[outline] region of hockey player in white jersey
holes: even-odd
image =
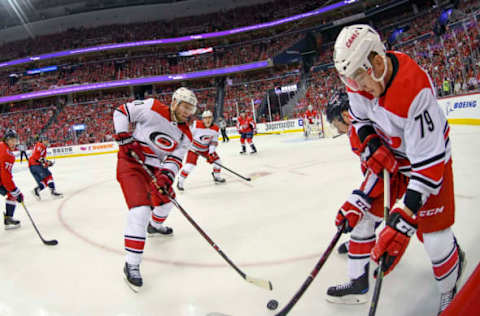
[[[172,184],[182,165],[182,161],[192,142],[192,135],[187,124],[189,117],[195,113],[197,101],[195,94],[189,89],[183,87],[176,90],[173,95],[170,107],[155,99],[149,99],[123,104],[114,111],[113,119],[116,134],[114,136],[119,145],[117,168],[117,179],[120,185],[129,210],[127,217],[124,239],[126,254],[126,260],[124,271],[127,280],[132,287],[138,289],[143,283],[139,268],[142,257],[147,232],[152,235],[172,235],[173,229],[163,225],[173,206],[169,197],[175,198],[175,193],[172,188]],[[160,192],[154,186],[150,177],[138,162],[132,157],[132,153],[136,154],[148,167],[154,174],[157,182],[168,195]],[[128,130],[131,123],[136,123],[133,133]]]
[[[202,120],[198,120],[194,121],[191,127],[191,131],[193,136],[193,144],[187,155],[186,162],[180,173],[177,185],[177,188],[182,191],[184,190],[184,181],[196,166],[199,154],[205,157],[208,163],[213,164],[213,169],[212,176],[215,183],[224,183],[225,179],[220,176],[221,168],[214,162],[221,164],[221,161],[216,151],[218,145],[219,131],[219,127],[213,123],[213,115],[211,111],[207,110],[202,113]]]
[[[458,244],[451,227],[454,222],[455,207],[454,198],[451,147],[449,136],[450,129],[444,113],[437,103],[434,87],[428,74],[410,57],[397,51],[386,51],[378,33],[367,25],[351,25],[343,28],[336,40],[334,48],[334,63],[340,77],[347,87],[353,127],[357,133],[361,142],[362,157],[371,171],[380,174],[384,168],[393,174],[400,171],[409,177],[408,184],[401,200],[392,208],[385,227],[381,232],[371,254],[372,259],[377,262],[382,256],[386,255],[385,276],[393,270],[401,258],[410,241],[410,237],[415,233],[423,240],[425,249],[432,263],[433,272],[440,294],[440,312],[446,309],[456,293],[458,282],[465,264],[464,254]]]

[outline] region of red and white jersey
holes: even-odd
[[[5,142],[0,142],[0,186],[3,186],[6,190],[10,192],[14,190],[16,186],[13,180],[12,171],[13,166],[15,161],[15,157],[13,153]]]
[[[319,118],[318,117],[318,112],[315,110],[312,111],[308,110],[304,113],[304,119],[308,120],[310,124],[313,124],[315,119]]]
[[[170,108],[156,99],[151,98],[142,101],[138,100],[121,105],[114,112],[113,119],[114,121],[115,133],[128,132],[130,123],[137,123],[132,136],[139,142],[146,157],[145,163],[154,167],[171,170],[175,176],[182,167],[182,161],[192,142],[192,134],[187,124],[174,122],[171,118]]]
[[[36,165],[40,165],[42,164],[38,161],[42,158],[46,158],[47,151],[47,147],[41,142],[39,142],[35,144],[33,151],[29,159],[29,166]]]
[[[449,125],[443,112],[436,100],[435,89],[428,74],[412,59],[405,54],[393,51],[388,53],[393,65],[393,73],[391,81],[387,85],[386,90],[379,98],[375,98],[367,92],[361,91],[356,92],[348,90],[350,105],[350,114],[353,120],[353,125],[357,133],[365,126],[370,126],[374,128],[377,134],[381,136],[395,155],[400,161],[400,171],[410,177],[408,189],[421,193],[425,201],[430,194],[437,194],[442,184],[444,165],[451,159],[451,151],[449,139]]]
[[[364,177],[361,184],[359,189],[369,197],[374,199],[378,197],[383,193],[383,181],[374,173],[367,169],[362,160],[361,168],[364,175]],[[352,151],[360,158],[361,152],[361,146],[362,144],[354,128],[350,125],[347,135],[348,135]]]
[[[253,131],[256,127],[256,125],[252,117],[247,116],[244,118],[243,119],[240,115],[237,120],[237,129],[239,132],[240,133],[246,133],[253,132]]]
[[[193,142],[192,147],[195,151],[202,152],[207,152],[211,153],[215,151],[215,149],[218,144],[219,128],[216,124],[212,124],[210,127],[206,127],[202,120],[197,120],[193,122],[190,128],[192,133],[193,138]]]

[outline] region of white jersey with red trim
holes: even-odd
[[[175,176],[182,167],[182,161],[192,143],[192,134],[187,124],[172,121],[169,107],[155,99],[151,98],[142,101],[138,100],[121,105],[114,112],[114,125],[116,133],[125,132],[129,132],[129,123],[137,123],[132,136],[140,143],[146,158],[145,163],[151,166],[171,170]]]
[[[436,98],[435,89],[428,74],[415,61],[405,54],[391,50],[387,55],[392,59],[393,69],[392,79],[387,85],[386,90],[378,99],[363,91],[356,92],[349,90],[350,112],[355,130],[359,134],[362,127],[372,126],[388,145],[391,150],[400,161],[400,170],[410,177],[408,189],[421,193],[424,202],[429,195],[438,193],[442,184],[444,165],[451,159],[451,151],[449,139],[449,126],[444,113],[438,104]]]
[[[212,124],[210,127],[206,127],[202,120],[197,120],[193,122],[190,128],[192,133],[193,138],[193,142],[192,147],[195,151],[202,152],[207,152],[211,153],[215,151],[215,149],[218,144],[219,128],[216,124]]]

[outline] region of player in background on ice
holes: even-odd
[[[189,119],[196,111],[197,99],[194,93],[185,87],[181,87],[174,92],[170,107],[153,98],[124,104],[118,107],[114,112],[113,118],[115,131],[114,137],[119,145],[117,168],[117,179],[120,184],[128,209],[127,221],[124,236],[126,255],[124,270],[125,276],[130,285],[137,287],[142,286],[143,282],[139,267],[141,262],[147,232],[152,236],[170,236],[174,233],[170,227],[164,226],[164,222],[167,218],[173,206],[169,197],[175,198],[175,193],[172,187],[175,178],[182,166],[182,161],[191,145],[192,141],[192,135],[187,123]],[[138,162],[131,156],[134,152],[154,174],[158,185],[164,189],[161,193],[156,189],[151,178]],[[129,130],[130,123],[136,123],[133,133]]]
[[[448,306],[456,293],[458,282],[465,265],[465,257],[457,242],[451,227],[454,222],[455,209],[451,149],[449,134],[450,129],[444,113],[437,103],[434,87],[428,74],[411,58],[405,54],[395,51],[386,51],[378,33],[368,25],[351,25],[343,28],[336,40],[334,48],[334,62],[341,79],[347,87],[353,127],[362,143],[362,156],[368,168],[378,175],[385,169],[394,174],[400,169],[409,179],[406,191],[400,202],[393,207],[387,220],[386,226],[381,232],[371,254],[372,259],[377,262],[386,254],[385,276],[393,270],[401,258],[410,241],[410,237],[418,230],[418,234],[423,240],[425,249],[432,263],[433,272],[440,294],[439,314]]]
[[[26,151],[27,151],[27,147],[24,142],[19,142],[19,145],[18,143],[17,148],[20,153],[20,163],[22,163],[23,159],[24,155],[27,162],[28,160],[29,159]]]
[[[40,192],[47,187],[50,187],[51,196],[55,199],[63,198],[63,194],[56,191],[54,180],[49,168],[53,165],[52,161],[46,159],[48,142],[45,138],[40,137],[38,141],[35,145],[30,158],[29,159],[29,168],[32,175],[37,183],[38,186],[33,189],[32,192],[34,196],[37,200],[41,200]]]
[[[240,135],[241,135],[240,140],[242,149],[240,154],[246,154],[246,150],[245,139],[249,145],[251,149],[251,153],[257,153],[257,150],[255,146],[252,141],[253,137],[256,133],[256,125],[252,117],[248,116],[245,111],[242,111],[237,121],[237,129]]]
[[[177,185],[178,190],[184,191],[184,181],[196,166],[198,158],[198,153],[207,158],[207,162],[213,165],[213,172],[211,173],[215,183],[224,183],[226,180],[220,176],[221,168],[213,162],[222,163],[216,151],[218,145],[219,131],[219,127],[213,123],[213,115],[211,111],[207,110],[202,113],[202,120],[195,120],[190,128],[193,138],[192,148],[188,151],[185,165],[184,165],[180,173]]]
[[[358,304],[368,302],[370,253],[375,244],[376,239],[375,230],[382,221],[384,209],[383,200],[383,180],[367,168],[360,158],[362,172],[364,177],[360,186],[354,190],[347,200],[340,208],[336,215],[335,225],[341,227],[346,220],[347,226],[344,232],[349,234],[350,240],[338,248],[349,255],[347,261],[349,282],[328,288],[327,293],[327,300],[334,303],[349,304]],[[327,121],[333,125],[341,135],[347,132],[352,151],[361,158],[361,143],[355,130],[351,125],[351,121],[348,113],[349,109],[348,95],[344,92],[340,92],[333,96],[327,105],[326,114]],[[391,205],[405,190],[407,179],[404,175],[397,173],[391,179]]]
[[[14,151],[18,140],[16,132],[12,129],[8,129],[5,134],[2,142],[0,142],[0,194],[6,197],[6,210],[4,214],[4,225],[6,230],[20,227],[20,221],[13,218],[17,203],[23,203],[23,195],[13,181],[12,170],[15,160]]]
[[[312,105],[308,105],[307,111],[305,112],[303,116],[303,120],[304,124],[303,123],[304,133],[305,137],[308,137],[311,133],[312,126],[318,124],[318,117],[319,119],[318,112],[314,110]]]
[[[227,124],[226,120],[222,117],[218,118],[218,125],[220,129],[222,136],[222,142],[229,142],[230,139],[229,138],[226,131],[227,125]]]

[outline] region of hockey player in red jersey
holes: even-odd
[[[307,120],[309,124],[314,124],[318,118],[318,112],[315,110],[314,110],[312,105],[308,105],[307,111],[304,114],[304,119]]]
[[[303,126],[304,136],[307,137],[312,133],[312,129],[316,124],[318,127],[318,111],[314,110],[312,105],[309,105],[306,112],[304,113],[303,118]]]
[[[424,247],[432,263],[433,272],[440,294],[439,313],[446,308],[456,293],[458,281],[464,267],[464,254],[459,247],[451,227],[454,222],[455,207],[454,198],[451,147],[449,136],[450,129],[444,113],[437,103],[434,87],[428,74],[410,57],[400,52],[386,50],[377,32],[367,25],[354,25],[343,28],[336,40],[334,48],[334,62],[341,79],[347,86],[352,124],[362,143],[362,156],[368,168],[375,173],[380,174],[384,168],[394,175],[399,169],[400,161],[403,168],[399,170],[409,178],[406,192],[400,201],[392,208],[385,227],[381,232],[370,256],[377,262],[382,256],[386,255],[385,276],[394,269],[408,245],[411,236],[416,232],[424,242]]]
[[[197,101],[195,94],[189,89],[182,87],[174,92],[170,107],[155,99],[148,99],[124,104],[118,107],[114,112],[113,118],[115,131],[115,139],[119,145],[117,168],[117,179],[120,184],[128,209],[127,222],[124,235],[126,258],[124,269],[125,276],[130,285],[137,288],[143,285],[143,281],[139,268],[142,257],[147,232],[152,236],[158,235],[170,236],[174,233],[171,228],[163,225],[173,206],[170,199],[176,197],[172,185],[177,174],[182,167],[182,161],[192,143],[192,135],[187,123],[191,115],[195,113]],[[153,185],[152,179],[137,161],[131,156],[134,152],[154,174],[158,185],[164,189],[161,193]],[[132,134],[129,129],[131,122],[136,124]]]
[[[354,190],[345,203],[340,207],[334,223],[339,227],[346,221],[347,225],[344,233],[350,233],[349,245],[339,247],[339,249],[346,248],[345,252],[348,253],[348,274],[350,281],[345,284],[330,287],[327,291],[327,300],[334,303],[349,304],[358,304],[367,302],[367,295],[369,288],[369,269],[370,253],[376,242],[375,228],[383,221],[383,180],[365,166],[362,161],[361,166],[364,177],[360,186]],[[349,109],[348,95],[344,92],[339,92],[328,103],[326,111],[327,121],[335,127],[340,134],[348,134],[352,151],[361,158],[361,143],[355,130],[351,125],[351,121],[348,113]],[[391,179],[391,193],[392,201],[401,196],[406,189],[407,177],[397,172]]]
[[[218,145],[219,131],[219,127],[213,123],[213,115],[211,111],[207,110],[202,113],[202,120],[195,120],[190,128],[193,138],[192,148],[188,151],[187,155],[186,162],[181,171],[177,184],[177,188],[182,191],[184,190],[184,181],[196,166],[199,154],[203,155],[207,160],[208,163],[213,164],[213,169],[212,176],[215,183],[224,183],[225,179],[220,176],[221,169],[213,162],[222,163],[216,151]]]
[[[251,149],[251,153],[257,153],[257,150],[255,146],[252,141],[253,136],[256,134],[256,125],[252,117],[246,115],[246,111],[242,111],[237,121],[237,129],[240,135],[240,139],[242,148],[240,154],[246,154],[246,150],[245,139],[249,145]]]
[[[9,128],[4,135],[4,141],[0,142],[0,194],[6,197],[6,210],[4,214],[4,225],[6,230],[20,227],[20,221],[13,218],[17,202],[22,203],[23,201],[23,195],[13,181],[12,170],[15,160],[14,152],[18,138],[16,132]]]
[[[37,200],[41,199],[40,193],[44,188],[49,187],[51,192],[51,196],[55,199],[63,198],[63,194],[57,192],[55,186],[52,174],[48,168],[52,166],[53,162],[46,159],[48,141],[43,138],[39,138],[39,140],[36,144],[29,159],[29,168],[31,173],[38,185],[38,186],[34,188],[32,192],[34,196]]]

